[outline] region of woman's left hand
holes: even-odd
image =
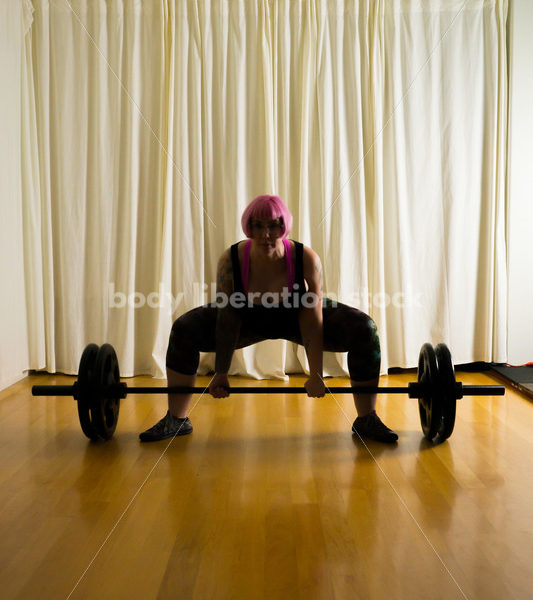
[[[317,376],[312,376],[303,384],[307,392],[308,397],[323,397],[325,394],[325,388],[324,383],[321,377]]]

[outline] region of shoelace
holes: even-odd
[[[164,433],[171,427],[172,423],[172,419],[171,414],[167,413],[164,418],[154,425],[152,429],[155,433],[164,432]]]
[[[372,413],[361,418],[360,425],[363,429],[368,428],[373,428],[376,432],[387,433],[391,431],[379,418],[376,413]]]
[[[388,433],[391,431],[384,423],[379,420],[379,418],[375,418],[373,419],[374,423],[374,426],[377,431],[381,433]]]

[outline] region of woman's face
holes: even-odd
[[[277,240],[281,238],[283,226],[281,218],[273,219],[262,219],[252,218],[251,223],[252,239],[264,250],[267,252],[270,250],[275,248]]]

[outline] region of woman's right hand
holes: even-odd
[[[230,394],[227,388],[231,387],[230,386],[229,381],[227,373],[215,373],[215,374],[209,385],[209,393],[215,398],[219,398],[228,397]]]

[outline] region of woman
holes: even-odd
[[[309,397],[323,397],[325,390],[322,374],[322,351],[348,352],[348,365],[352,387],[378,386],[381,354],[377,329],[370,317],[358,310],[322,297],[322,269],[319,257],[312,249],[286,238],[292,226],[292,215],[278,196],[259,196],[247,206],[240,221],[248,240],[233,245],[222,254],[217,267],[217,298],[215,302],[189,311],[176,320],[171,331],[166,360],[169,386],[194,386],[201,352],[216,352],[214,376],[208,390],[216,399],[228,396],[228,373],[234,350],[267,339],[284,339],[304,345],[309,362],[309,377],[304,385]],[[169,411],[157,424],[140,435],[141,441],[153,441],[191,433],[193,428],[187,416],[191,394],[169,394]],[[381,422],[375,411],[377,395],[353,394],[358,416],[352,427],[352,432],[381,442],[395,442],[399,437]]]

